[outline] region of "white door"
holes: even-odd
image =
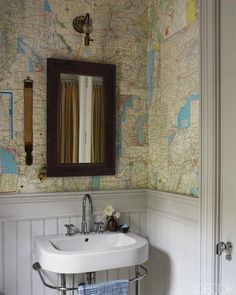
[[[224,243],[231,242],[234,248],[231,261],[230,251],[225,251],[220,258],[220,266],[221,266],[219,274],[220,280],[219,289],[219,294],[226,295],[236,295],[236,0],[221,0],[221,92],[221,163],[221,204],[220,217],[221,239]]]

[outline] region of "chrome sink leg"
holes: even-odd
[[[90,284],[95,284],[96,282],[96,273],[94,272],[91,272],[87,273],[87,283]]]
[[[73,287],[66,287],[66,277],[65,273],[60,275],[61,281],[61,285],[59,286],[54,286],[49,284],[45,281],[41,267],[39,263],[35,262],[32,266],[35,271],[37,271],[40,278],[44,286],[48,287],[49,288],[61,292],[63,292],[59,294],[66,295],[67,290],[68,291],[76,291],[79,289],[76,287],[74,287],[74,278],[73,281]],[[136,267],[135,265],[135,277],[131,279],[129,279],[129,282],[135,282],[136,290],[135,295],[140,295],[140,280],[144,278],[148,275],[148,271],[145,267],[141,265],[137,265]],[[87,279],[87,283],[90,284],[96,283],[96,273],[94,272],[88,272],[90,273],[86,273]],[[85,279],[82,281],[86,281]]]
[[[66,275],[64,274],[59,275],[61,276],[61,287],[66,288]],[[62,293],[62,295],[66,295],[66,291],[62,291],[61,295]]]
[[[140,295],[140,280],[137,280],[135,283],[135,295]],[[135,276],[136,278],[140,277],[140,265],[136,265],[135,268]]]

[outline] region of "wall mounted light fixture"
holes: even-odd
[[[88,13],[84,16],[80,16],[76,17],[73,21],[73,26],[76,31],[80,33],[84,33],[85,34],[84,43],[85,46],[89,46],[91,41],[94,41],[90,37],[91,32],[93,31],[92,20],[89,13]]]

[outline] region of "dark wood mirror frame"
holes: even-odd
[[[77,176],[115,175],[115,111],[116,75],[116,65],[78,61],[53,59],[49,59],[47,59],[47,176],[52,177]],[[105,159],[103,163],[87,163],[65,164],[61,164],[59,161],[59,146],[58,142],[59,138],[59,112],[60,90],[60,77],[61,73],[73,74],[89,76],[102,77],[103,79],[105,110],[104,108],[105,122],[104,130],[105,140],[104,144],[105,148]]]

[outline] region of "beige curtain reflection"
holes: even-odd
[[[78,163],[79,161],[79,87],[77,81],[61,81],[61,91],[60,114],[60,163],[67,163],[65,164]]]
[[[91,162],[96,163],[100,163],[104,162],[104,102],[102,85],[98,84],[94,84],[93,86],[92,93],[92,130],[91,151]]]

